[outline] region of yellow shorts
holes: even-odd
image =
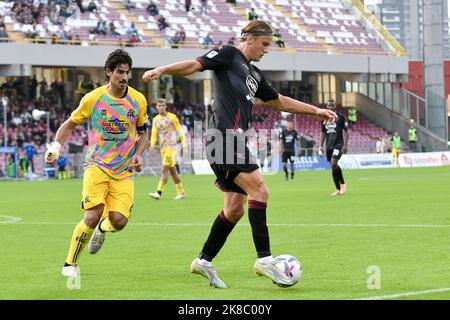
[[[392,150],[392,154],[393,156],[397,156],[399,155],[401,150],[398,148],[393,148]]]
[[[177,150],[171,148],[161,149],[162,165],[165,166],[170,167],[174,167],[176,164]]]
[[[120,213],[129,220],[131,216],[131,211],[134,201],[134,179],[118,180],[114,180],[98,167],[96,166],[85,169],[83,180],[82,201],[82,209],[84,210],[92,208],[100,204],[104,204],[105,208],[103,213],[102,218],[106,218],[111,210]]]

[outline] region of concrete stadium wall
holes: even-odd
[[[408,71],[408,57],[368,55],[331,55],[320,53],[305,53],[301,52],[289,53],[274,51],[268,54],[257,66],[263,70],[278,71],[293,71],[339,73],[363,73],[407,75]],[[44,66],[103,67],[107,56],[116,47],[108,46],[91,46],[87,47],[81,46],[34,44],[1,43],[0,48],[0,65],[21,65]],[[135,68],[152,68],[171,63],[195,58],[204,54],[207,50],[199,49],[176,49],[154,48],[138,48],[125,48],[132,57]]]

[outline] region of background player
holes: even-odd
[[[245,144],[245,131],[247,131],[255,98],[261,99],[274,109],[297,114],[307,114],[322,120],[332,120],[337,116],[334,112],[316,107],[278,94],[265,79],[261,71],[249,62],[254,61],[258,62],[267,53],[272,41],[273,31],[268,24],[260,20],[254,20],[242,29],[241,42],[238,47],[230,46],[218,46],[197,59],[185,61],[146,71],[143,76],[144,81],[156,80],[163,74],[186,76],[202,70],[214,70],[213,79],[215,96],[212,106],[213,112],[208,131],[205,137],[207,141],[207,150],[212,143],[216,155],[207,153],[210,164],[217,178],[216,184],[224,193],[224,207],[214,221],[207,239],[198,257],[194,259],[191,265],[191,272],[202,275],[207,278],[212,286],[219,288],[227,288],[226,284],[220,279],[212,265],[212,261],[224,245],[228,236],[244,214],[244,205],[248,197],[248,214],[257,255],[257,259],[254,265],[254,272],[279,283],[290,283],[288,277],[274,265],[274,260],[271,254],[266,214],[269,193],[255,159],[251,159],[250,151]],[[235,147],[227,152],[226,145]]]
[[[287,161],[290,161],[291,178],[293,181],[295,170],[295,145],[296,141],[299,141],[299,137],[297,132],[294,128],[294,125],[292,121],[288,121],[286,129],[282,131],[281,136],[281,148],[283,169],[285,173],[285,180],[288,181],[288,174]]]
[[[162,174],[156,192],[148,194],[155,199],[160,199],[168,179],[168,174],[170,173],[175,184],[176,192],[176,197],[173,199],[177,200],[186,198],[185,192],[176,169],[176,162],[178,153],[177,140],[181,141],[184,155],[187,151],[187,145],[185,136],[176,115],[167,111],[166,100],[161,98],[156,102],[156,108],[159,114],[153,118],[150,150],[154,150],[158,139],[162,162]]]
[[[326,152],[327,160],[331,163],[332,175],[334,183],[336,187],[336,191],[331,194],[333,196],[345,194],[347,188],[343,177],[342,170],[338,164],[338,161],[342,155],[342,154],[347,152],[347,145],[349,137],[348,130],[348,124],[343,113],[337,113],[338,117],[335,122],[323,122],[320,138],[319,155],[323,153],[322,147],[326,139]],[[328,110],[336,111],[336,102],[333,100],[329,100],[326,106]]]
[[[89,137],[89,148],[85,159],[82,198],[82,208],[84,212],[84,218],[74,229],[67,258],[61,273],[65,276],[74,277],[79,276],[78,260],[87,242],[91,239],[89,246],[90,253],[96,253],[101,247],[105,238],[104,232],[113,232],[122,230],[130,219],[134,198],[134,169],[140,167],[142,161],[141,156],[148,141],[146,134],[147,113],[147,105],[145,97],[139,92],[127,85],[129,73],[132,66],[132,60],[126,51],[118,49],[110,54],[107,59],[104,70],[108,79],[108,84],[100,87],[85,95],[81,101],[79,106],[61,126],[56,133],[55,141],[48,147],[45,157],[47,163],[54,165],[58,158],[60,149],[76,127],[86,121],[90,122],[91,130]]]

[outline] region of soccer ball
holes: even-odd
[[[290,285],[275,283],[277,286],[285,288],[293,286],[298,283],[302,274],[302,268],[301,264],[297,258],[291,255],[286,254],[282,254],[274,258],[276,267],[284,273],[292,280]]]

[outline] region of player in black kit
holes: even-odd
[[[333,180],[337,190],[331,194],[332,196],[343,195],[347,189],[341,169],[338,162],[343,153],[347,153],[347,144],[349,139],[348,128],[348,123],[343,114],[337,113],[338,117],[336,122],[322,123],[322,128],[321,132],[319,154],[323,154],[322,147],[326,139],[326,153],[327,159],[331,164]],[[327,103],[327,109],[334,111],[336,111],[336,104],[334,100],[329,100]]]
[[[269,24],[259,20],[253,20],[242,29],[240,44],[236,47],[230,45],[216,47],[194,60],[189,60],[146,71],[143,76],[144,81],[154,80],[165,74],[181,76],[186,76],[202,70],[213,70],[214,99],[212,105],[213,112],[206,135],[208,160],[216,176],[216,184],[224,193],[224,207],[214,221],[207,239],[198,257],[194,259],[191,265],[191,272],[202,275],[209,280],[210,285],[220,289],[228,287],[218,276],[212,262],[225,243],[228,236],[244,214],[244,205],[248,196],[248,215],[257,254],[254,270],[256,274],[265,276],[279,284],[292,285],[289,277],[276,267],[270,249],[268,228],[266,224],[266,210],[269,193],[255,159],[249,151],[245,142],[253,105],[256,98],[265,102],[267,106],[279,111],[309,115],[325,121],[333,121],[337,116],[334,112],[307,104],[279,94],[269,84],[260,70],[250,62],[254,61],[258,62],[267,53],[272,41],[273,32]]]
[[[294,179],[295,166],[294,162],[295,152],[295,145],[296,141],[299,141],[299,137],[297,132],[294,128],[293,122],[288,120],[286,129],[282,131],[280,138],[281,138],[281,145],[282,147],[280,151],[282,152],[282,159],[283,169],[285,173],[285,180],[288,181],[288,174],[287,161],[291,162],[290,163],[291,175],[291,179]]]

